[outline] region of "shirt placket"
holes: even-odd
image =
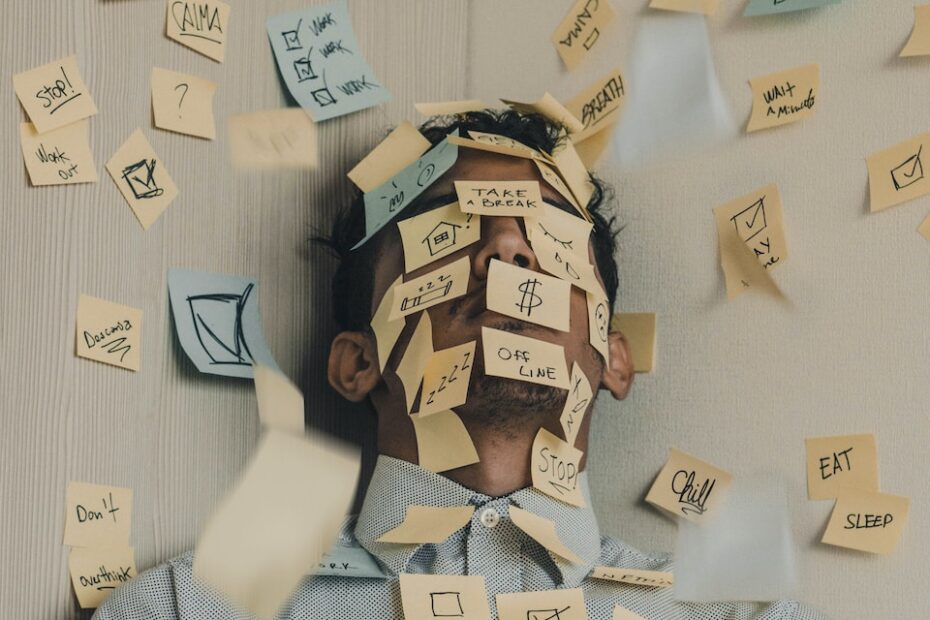
[[[494,609],[494,595],[501,592],[514,592],[522,590],[522,539],[524,535],[510,520],[508,511],[510,503],[507,498],[500,498],[478,505],[472,518],[466,543],[466,556],[467,574],[484,576],[490,605]]]

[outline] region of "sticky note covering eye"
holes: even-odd
[[[542,546],[559,557],[571,563],[576,564],[582,561],[557,535],[555,522],[518,507],[511,505],[508,510],[509,516],[513,523]],[[534,595],[539,593],[534,592],[529,594]],[[498,603],[500,612],[500,603]]]
[[[749,4],[747,5],[743,15],[749,17],[796,11],[817,8],[838,3],[842,0],[750,0]]]
[[[372,191],[390,179],[425,153],[432,145],[409,121],[403,121],[361,161],[346,175],[364,192]]]
[[[914,7],[915,15],[915,21],[914,28],[907,43],[900,53],[901,57],[921,56],[930,55],[930,4],[925,4]]]
[[[236,168],[258,170],[281,168],[315,168],[318,164],[318,149],[316,127],[312,120],[298,107],[274,110],[267,110],[228,116],[228,141],[232,163]]]
[[[229,24],[230,6],[219,0],[167,0],[166,33],[168,37],[218,62],[223,62],[225,57],[226,43]]]
[[[732,476],[725,471],[674,448],[670,448],[668,459],[647,494],[646,501],[666,510],[673,514],[699,524],[709,519],[722,506],[727,492],[732,482]]]
[[[635,372],[651,372],[654,367],[656,340],[656,313],[617,313],[612,320],[612,329],[621,332],[628,342],[632,355]]]
[[[845,491],[837,500],[822,540],[823,543],[868,552],[887,555],[894,551],[903,532],[908,518],[910,502],[909,498],[857,489]]]
[[[454,181],[455,188],[461,210],[466,213],[475,213],[483,215],[521,217],[538,213],[542,202],[538,181]]]
[[[488,270],[486,292],[486,304],[488,309],[501,314],[565,332],[570,330],[570,304],[571,284],[566,281],[495,259],[491,259]]]
[[[575,506],[585,506],[585,501],[578,483],[578,476],[580,472],[580,462],[584,453],[543,428],[537,432],[532,449],[531,464],[531,472],[534,487],[550,496]]]
[[[470,257],[465,256],[453,262],[443,265],[424,275],[405,282],[394,289],[394,296],[389,320],[394,320],[448,301],[464,295],[467,290],[471,270]]]
[[[649,6],[651,8],[684,12],[699,13],[707,15],[714,15],[719,7],[719,0],[651,0]]]
[[[581,588],[496,594],[496,601],[500,620],[588,620],[583,592]]]
[[[841,496],[845,489],[851,488],[875,492],[879,491],[879,480],[876,442],[873,434],[810,438],[805,440],[807,459],[808,495],[811,500],[827,499]]]
[[[435,352],[430,358],[423,375],[423,389],[418,413],[421,418],[444,410],[463,405],[466,401],[470,378],[473,366],[476,341]]]
[[[466,620],[490,620],[490,612],[487,600],[484,577],[479,575],[468,576],[419,574],[400,573],[399,578],[404,620],[428,620],[450,617]]]
[[[216,135],[213,111],[213,96],[218,84],[199,77],[154,67],[151,76],[152,101],[155,124],[158,128],[212,140]]]
[[[14,89],[28,116],[38,133],[42,134],[96,114],[97,109],[90,93],[81,76],[76,57],[72,55],[22,73],[13,76]]]
[[[615,14],[608,0],[579,0],[572,5],[568,13],[559,24],[552,36],[551,40],[565,65],[570,70],[574,69],[597,45],[601,38],[606,32],[608,25],[615,19]]]
[[[89,124],[87,120],[81,120],[66,126],[39,135],[31,123],[21,123],[20,128],[21,143],[25,164],[33,186],[57,185],[96,182],[98,177],[94,160],[89,144]]]
[[[930,166],[930,133],[924,133],[904,142],[878,152],[867,158],[870,193],[870,210],[874,212],[898,205],[930,193]]]
[[[469,433],[458,415],[450,409],[423,417],[416,415],[411,416],[417,441],[419,466],[433,472],[442,472],[476,463],[480,460]]]
[[[479,240],[481,231],[480,224],[480,216],[462,212],[457,202],[431,210],[406,220],[399,221],[398,226],[404,250],[405,270],[408,273],[457,251]]]
[[[132,489],[72,481],[68,485],[66,493],[66,514],[64,538],[64,544],[76,547],[128,546],[132,519]]]
[[[475,510],[475,506],[464,506],[444,507],[408,505],[406,511],[404,521],[398,526],[379,537],[376,542],[407,544],[415,544],[440,543],[469,522]]]
[[[583,371],[577,362],[573,362],[570,380],[570,388],[560,418],[560,423],[567,443],[573,446],[578,435],[585,414],[591,404],[593,396],[591,385]]]
[[[482,343],[484,364],[486,374],[565,389],[569,388],[569,379],[563,346],[487,327],[482,327]]]
[[[133,547],[106,546],[89,548],[72,548],[69,554],[68,563],[73,586],[80,607],[84,609],[99,607],[113,590],[137,575]]]
[[[814,115],[820,86],[820,69],[818,65],[812,64],[781,72],[755,78],[750,81],[753,97],[753,109],[747,128],[747,133],[796,122]]]
[[[86,295],[81,295],[78,302],[76,337],[76,352],[78,356],[135,371],[140,369],[141,351],[142,310]]]
[[[110,175],[142,226],[146,230],[154,223],[177,196],[178,190],[164,165],[141,130],[137,128],[107,163],[106,167]]]

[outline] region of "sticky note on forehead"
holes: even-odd
[[[97,109],[90,93],[80,74],[76,56],[72,55],[13,76],[14,90],[38,133],[44,133],[96,114]]]
[[[470,213],[463,213],[457,203],[453,203],[398,222],[398,229],[400,233],[404,251],[405,271],[408,273],[434,261],[453,253],[477,241],[480,237],[480,216]]]
[[[876,442],[873,434],[810,438],[805,440],[807,457],[808,495],[811,500],[825,499],[838,497],[848,488],[877,492],[879,488],[879,480]]]
[[[837,500],[822,540],[823,543],[867,552],[887,555],[894,551],[902,534],[908,519],[910,500],[906,497],[860,490],[847,490]]]
[[[812,64],[752,79],[750,83],[753,94],[753,110],[746,131],[750,132],[780,126],[799,121],[814,115],[819,94],[820,80],[820,65]]]
[[[68,485],[66,495],[66,516],[64,538],[64,544],[77,547],[89,547],[115,545],[128,546],[132,520],[132,489],[72,481]]]
[[[538,181],[455,181],[454,183],[461,210],[466,213],[473,213],[482,215],[520,217],[540,213],[542,199]]]
[[[423,386],[420,405],[418,413],[421,418],[444,410],[463,405],[466,401],[472,369],[474,365],[475,340],[458,346],[434,352],[423,373]]]
[[[82,294],[78,301],[77,316],[76,351],[78,356],[135,371],[140,370],[141,348],[142,310]]]
[[[646,501],[675,515],[699,524],[711,518],[715,512],[721,509],[728,489],[732,482],[732,476],[727,472],[684,452],[671,447],[668,459],[647,494]]]
[[[563,346],[504,331],[482,326],[482,339],[483,357],[486,374],[565,389],[569,388],[569,378]]]
[[[486,303],[488,309],[501,314],[565,332],[569,331],[570,325],[571,284],[566,281],[492,258],[488,270],[486,292]]]
[[[541,427],[537,434],[532,447],[531,470],[533,486],[545,494],[575,506],[585,506],[585,502],[579,482],[580,462],[584,455],[581,451]]]
[[[224,62],[230,11],[230,6],[219,0],[167,0],[166,33],[168,37],[218,62]]]
[[[464,295],[467,290],[471,269],[469,257],[464,256],[454,262],[444,265],[424,275],[405,282],[395,288],[391,312],[388,319],[394,320],[407,315],[424,310],[438,304],[443,303]]]

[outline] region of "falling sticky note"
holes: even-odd
[[[928,215],[923,221],[917,229],[919,233],[926,239],[930,242],[930,215]]]
[[[560,423],[568,446],[574,446],[577,437],[584,417],[593,397],[592,387],[581,367],[577,362],[573,362],[570,380],[570,385],[566,401],[560,416]]]
[[[478,111],[483,110],[489,107],[482,100],[459,100],[455,101],[433,102],[425,102],[413,104],[415,108],[421,115],[428,116],[438,116],[462,114],[473,111]]]
[[[487,599],[484,576],[472,575],[467,576],[400,573],[399,578],[404,620],[431,620],[450,617],[466,620],[490,620],[491,616]]]
[[[842,0],[750,0],[743,14],[747,17],[759,16],[811,9],[839,3]]]
[[[556,525],[554,521],[512,505],[508,508],[509,517],[515,525],[549,551],[569,562],[575,564],[581,563],[581,558],[576,554],[561,540],[556,531]]]
[[[63,544],[76,547],[128,546],[132,519],[132,489],[126,488],[72,481],[68,485],[66,493],[66,516]]]
[[[746,131],[750,132],[785,125],[799,121],[814,115],[820,86],[820,65],[812,64],[752,79],[750,84],[753,95],[753,107]]]
[[[626,95],[622,73],[619,69],[613,69],[610,73],[600,78],[566,104],[567,110],[580,120],[583,127],[583,133],[590,134],[610,124],[615,122],[626,99]]]
[[[619,313],[614,315],[611,324],[611,329],[622,333],[627,341],[632,354],[634,370],[636,372],[649,372],[653,371],[656,343],[656,313]]]
[[[873,434],[852,435],[810,438],[805,440],[807,463],[808,495],[811,500],[826,499],[840,497],[846,489],[851,488],[866,491],[879,492],[879,480],[876,441]]]
[[[557,27],[551,38],[551,42],[555,47],[564,63],[569,70],[574,69],[589,53],[596,45],[606,30],[608,26],[615,18],[615,14],[609,2],[597,0],[577,0]]]
[[[534,487],[550,496],[575,506],[585,506],[585,501],[578,483],[578,477],[580,473],[580,462],[584,455],[582,451],[574,447],[543,428],[540,428],[533,443],[531,458],[531,472]]]
[[[305,432],[303,393],[283,374],[278,370],[257,363],[254,367],[254,380],[260,420],[265,427],[301,435]]]
[[[919,5],[914,7],[915,17],[914,28],[908,41],[900,53],[900,57],[906,57],[930,55],[930,4]]]
[[[430,358],[423,373],[423,387],[418,415],[424,417],[448,409],[460,406],[466,402],[470,378],[473,366],[476,340],[464,344],[435,352]]]
[[[470,213],[463,213],[457,202],[445,206],[430,210],[409,219],[401,220],[397,223],[403,245],[405,273],[408,273],[457,251],[480,240],[480,216]]]
[[[585,168],[590,169],[594,168],[600,159],[611,145],[614,132],[618,125],[619,111],[602,125],[597,126],[595,131],[589,135],[585,135],[585,132],[571,136],[575,149]]]
[[[651,0],[649,7],[657,9],[714,15],[718,8],[720,0]],[[777,2],[785,0],[774,0]]]
[[[253,364],[260,363],[274,369],[278,367],[265,341],[258,305],[259,300],[258,285],[254,279],[230,275],[199,272],[183,269],[170,269],[168,273],[168,287],[175,327],[179,342],[189,358],[201,372],[232,377],[253,378]]]
[[[732,482],[732,477],[729,473],[695,457],[670,447],[668,459],[647,494],[646,501],[697,524],[709,519],[722,505],[729,487]]]
[[[13,76],[14,89],[22,105],[38,133],[42,134],[96,114],[97,109],[90,93],[81,76],[76,57],[72,55]]]
[[[176,198],[178,190],[162,162],[143,133],[141,129],[136,129],[107,163],[106,168],[145,231],[152,225]]]
[[[586,297],[588,313],[589,342],[600,354],[605,362],[608,363],[610,354],[609,345],[609,336],[611,312],[608,297],[603,293],[592,293],[586,290]]]
[[[539,182],[535,181],[453,181],[461,210],[466,213],[475,213],[480,215],[521,217],[538,213],[542,203]]]
[[[565,389],[569,388],[569,378],[563,346],[508,332],[482,326],[482,345],[485,370],[487,375],[507,378]]]
[[[140,369],[141,351],[142,310],[86,295],[80,295],[76,317],[76,354],[81,357],[136,371]]]
[[[299,108],[272,109],[229,116],[227,122],[229,151],[233,165],[240,169],[261,170],[279,168],[315,168],[318,164],[318,151],[316,127],[313,121]]]
[[[89,122],[85,119],[39,135],[33,125],[27,122],[20,125],[20,135],[24,161],[33,186],[57,185],[96,182],[98,177],[94,160],[89,143]]]
[[[230,15],[230,6],[219,0],[167,0],[166,33],[168,37],[218,62],[224,62]]]
[[[570,331],[570,318],[571,284],[564,280],[492,258],[489,264],[486,283],[486,305],[489,310],[508,316],[565,332]]]
[[[81,608],[86,609],[99,607],[113,590],[137,575],[133,548],[126,546],[101,546],[103,547],[72,548],[69,553],[68,564],[74,590]]]
[[[354,167],[346,175],[364,192],[372,191],[393,177],[420,157],[431,147],[431,143],[408,121],[403,121],[389,133],[387,137],[373,149]]]
[[[436,413],[423,418],[418,415],[410,416],[413,423],[418,449],[418,466],[433,472],[443,472],[479,462],[479,457],[469,434],[461,419],[455,412],[449,410]]]
[[[337,1],[267,18],[266,26],[279,71],[292,97],[318,122],[354,112],[388,101],[391,95],[374,75],[364,58],[355,36],[349,16],[346,0]]]
[[[437,544],[443,542],[452,534],[466,525],[470,520],[475,510],[475,506],[456,506],[448,507],[408,505],[403,522],[378,538],[377,542],[404,544]]]
[[[588,620],[583,591],[579,588],[507,593],[500,593],[495,596],[499,620]]]
[[[895,206],[930,193],[930,182],[927,178],[923,164],[923,149],[927,148],[930,157],[930,133],[924,133],[904,142],[875,153],[867,158],[870,193],[870,210],[874,212]]]
[[[264,434],[247,468],[234,489],[224,499],[203,530],[194,553],[193,572],[195,578],[218,590],[262,620],[270,620],[311,567],[316,565],[335,540],[353,498],[360,468],[359,452],[316,435],[302,436],[269,428]]]
[[[383,371],[394,347],[405,326],[405,321],[401,318],[393,320],[389,319],[396,287],[402,283],[402,275],[398,277],[385,292],[377,307],[371,322],[371,327],[376,338],[379,366],[379,370]]]
[[[617,604],[614,607],[612,614],[612,620],[647,620],[636,613]]]
[[[823,543],[879,554],[890,554],[895,550],[907,521],[910,503],[910,498],[856,489],[845,490],[840,497],[838,497],[822,540]]]
[[[395,371],[403,386],[406,400],[406,412],[410,412],[412,408],[426,368],[434,352],[432,338],[432,325],[428,312],[421,312],[415,330],[409,341],[401,359]]]
[[[199,77],[154,67],[151,76],[152,102],[155,126],[159,128],[183,134],[214,140],[216,134],[213,110],[213,97],[218,84]]]
[[[512,109],[524,114],[539,114],[554,123],[562,126],[570,133],[578,133],[584,129],[583,123],[569,110],[560,102],[547,92],[537,101],[528,103],[502,99],[500,100]]]
[[[673,573],[669,572],[619,567],[595,566],[590,576],[595,579],[607,580],[650,587],[671,587],[674,583],[674,578]]]
[[[464,295],[467,290],[471,269],[471,262],[469,256],[464,256],[455,261],[441,266],[426,274],[405,282],[394,289],[394,295],[391,312],[389,316],[390,320],[394,320],[448,301]]]

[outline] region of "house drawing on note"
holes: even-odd
[[[422,243],[426,243],[430,255],[434,256],[438,253],[456,244],[456,230],[462,226],[445,221],[441,221],[423,238]]]

